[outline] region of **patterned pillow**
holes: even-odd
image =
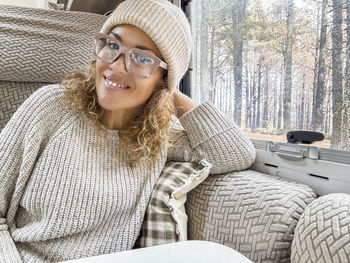
[[[338,193],[323,196],[317,199],[307,206],[296,227],[294,240],[292,244],[291,263],[334,262],[350,262],[350,195],[346,194]]]
[[[197,186],[208,177],[211,165],[203,159],[200,163],[178,162],[170,162],[165,165],[161,174],[152,192],[138,241],[135,247],[145,247],[170,243],[187,240],[187,217],[184,206],[187,197],[187,193]]]
[[[295,227],[305,208],[315,199],[316,195],[311,188],[303,184],[287,181],[277,176],[269,175],[251,170],[233,172],[211,176],[187,195],[189,200],[185,203],[189,218],[188,231],[188,240],[205,240],[226,245],[234,249],[255,262],[285,263],[290,262],[290,251]]]

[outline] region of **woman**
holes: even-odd
[[[182,11],[165,0],[127,0],[116,9],[96,36],[94,54],[97,60],[90,64],[86,72],[79,72],[65,78],[61,84],[43,87],[37,91],[19,108],[0,135],[0,257],[13,261],[35,262],[58,261],[87,257],[132,249],[137,238],[152,189],[166,161],[198,161],[204,158],[213,165],[211,173],[222,173],[246,168],[254,161],[255,153],[253,146],[245,134],[233,123],[208,103],[197,104],[188,97],[178,91],[177,87],[189,64],[191,49],[190,27]],[[174,114],[179,120],[183,129],[173,124]]]

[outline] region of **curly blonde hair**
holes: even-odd
[[[136,163],[142,159],[150,160],[150,164],[157,160],[161,152],[163,145],[170,146],[169,139],[169,128],[172,121],[172,117],[175,113],[175,108],[172,95],[167,88],[167,81],[165,75],[155,89],[136,117],[131,123],[128,128],[119,131],[120,141],[121,143],[119,147],[124,147],[127,151],[127,163],[129,167],[133,167]],[[67,76],[63,79],[61,84],[66,87],[65,95],[74,110],[85,113],[94,121],[100,133],[106,133],[102,128],[102,124],[100,120],[104,111],[104,109],[99,105],[96,90],[95,78],[96,74],[96,60],[90,62],[86,70],[76,72]]]

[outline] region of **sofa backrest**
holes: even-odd
[[[13,114],[26,98],[41,86],[52,83],[59,83],[62,77],[79,69],[85,68],[89,61],[93,59],[92,52],[94,34],[98,32],[106,19],[105,16],[89,13],[51,10],[28,8],[0,5],[0,132]]]

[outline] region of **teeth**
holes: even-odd
[[[108,83],[110,86],[115,87],[121,88],[125,88],[125,86],[121,84],[118,84],[110,80],[109,79]]]

